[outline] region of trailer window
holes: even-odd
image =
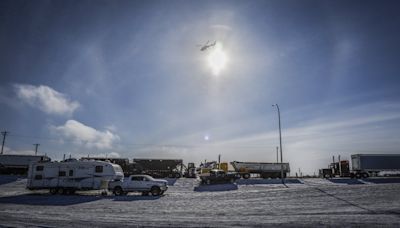
[[[45,166],[36,166],[36,171],[43,171],[44,167]]]
[[[69,176],[73,176],[73,170],[69,170]]]
[[[35,175],[35,180],[41,180],[42,179],[42,175]]]
[[[66,176],[66,172],[64,171],[59,171],[59,176]]]
[[[98,173],[102,173],[103,171],[103,166],[96,166],[95,168],[95,172]]]

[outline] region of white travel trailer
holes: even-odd
[[[81,161],[74,159],[69,159],[61,162],[42,162],[32,163],[29,168],[27,186],[29,190],[49,189],[52,194],[62,193],[63,194],[72,194],[77,190],[94,190],[107,189],[109,181],[123,179],[123,173],[122,169],[119,165],[104,161],[85,160]]]

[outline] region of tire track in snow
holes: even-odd
[[[362,206],[358,204],[351,202],[348,200],[341,198],[338,196],[330,193],[318,187],[318,184],[303,180],[303,183],[308,186],[326,195],[334,198],[343,202],[347,203],[347,204],[360,209],[368,212],[369,213],[378,215],[381,214],[385,215],[388,214],[400,217],[400,213],[395,211],[392,211],[378,212]]]

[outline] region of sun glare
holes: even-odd
[[[210,53],[208,57],[208,63],[212,71],[212,72],[215,76],[219,75],[221,71],[225,68],[227,61],[228,61],[226,53],[223,51],[222,47],[218,42],[215,47]]]

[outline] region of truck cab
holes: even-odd
[[[223,183],[233,183],[238,179],[240,178],[240,175],[236,173],[232,172],[225,172],[224,170],[220,169],[213,169],[208,173],[202,174],[200,177],[202,183],[204,184]]]

